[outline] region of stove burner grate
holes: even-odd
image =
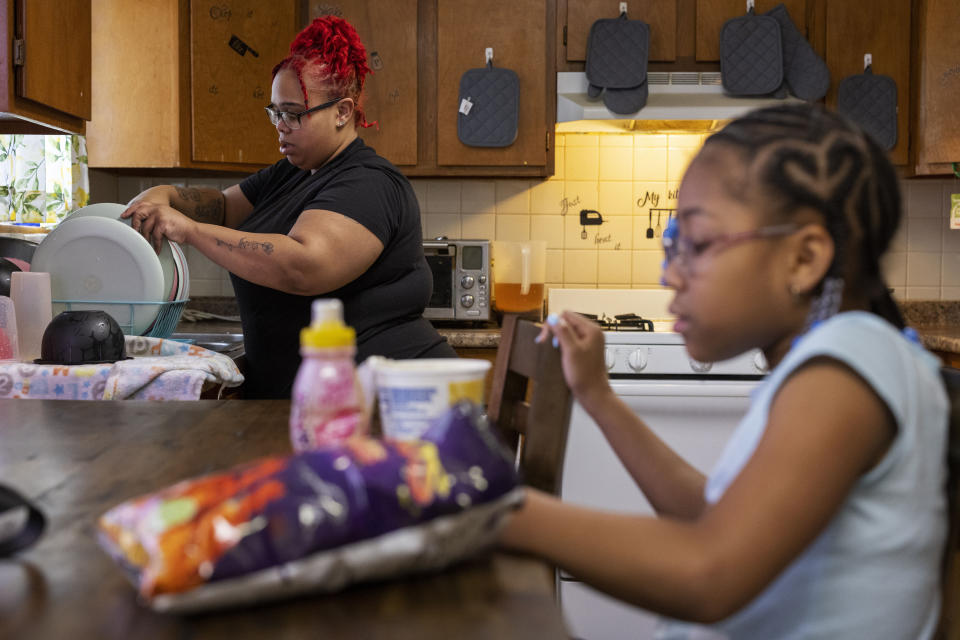
[[[602,315],[581,313],[586,317],[599,325],[604,331],[639,332],[655,331],[652,321],[643,318],[636,314],[632,313],[616,315],[612,318],[603,314]]]

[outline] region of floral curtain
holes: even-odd
[[[5,135],[0,135],[0,222],[37,223],[58,223],[70,212],[87,204],[89,199],[89,182],[85,141],[83,137],[74,135]]]

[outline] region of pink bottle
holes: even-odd
[[[300,331],[302,361],[293,385],[290,419],[290,435],[294,450],[299,452],[339,443],[356,434],[365,433],[367,425],[362,392],[357,379],[354,361],[355,347],[355,330],[343,323],[342,301],[336,299],[315,299],[312,305],[311,325]]]

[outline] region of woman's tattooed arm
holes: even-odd
[[[225,215],[225,199],[223,193],[217,189],[201,187],[183,187],[175,186],[176,196],[171,196],[171,206],[198,222],[214,224],[223,224]]]

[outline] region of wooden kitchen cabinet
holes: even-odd
[[[0,133],[85,133],[85,123],[91,116],[91,0],[5,0],[0,3],[0,26],[5,44],[0,53]]]
[[[299,2],[292,0],[263,3],[256,0],[156,0],[131,4],[126,0],[93,0],[93,102],[93,115],[86,132],[90,167],[125,168],[192,168],[250,172],[280,160],[276,133],[262,108],[270,102],[272,66],[284,58],[300,23]]]
[[[358,132],[364,140],[410,176],[544,176],[553,174],[552,136],[556,113],[555,42],[552,37],[557,5],[551,0],[526,0],[517,3],[504,0],[406,0],[392,4],[377,0],[308,0],[308,21],[322,14],[340,15],[355,25],[368,50],[369,64],[375,70],[366,83],[364,104],[368,120],[380,122],[380,131],[369,129]],[[484,66],[484,49],[494,48],[493,65],[514,70],[520,79],[518,135],[515,143],[503,148],[467,147],[456,136],[460,76],[468,69]]]
[[[873,73],[890,76],[896,82],[898,107],[897,126],[898,134],[896,146],[889,153],[894,164],[904,165],[908,164],[910,111],[911,0],[875,0],[868,9],[863,5],[845,0],[826,0],[826,34],[825,59],[831,74],[831,86],[826,98],[827,107],[835,108],[837,101],[837,87],[845,77],[864,72],[864,54],[871,53],[873,60]]]
[[[365,79],[362,104],[367,120],[376,125],[359,131],[360,136],[381,155],[400,167],[418,165],[418,15],[417,0],[341,0],[335,2],[312,0],[308,13],[310,19],[326,13],[333,13],[341,16],[354,26],[368,52],[368,64],[374,72]]]
[[[677,0],[627,0],[627,15],[629,19],[642,20],[650,25],[649,62],[671,62],[677,59]],[[566,13],[565,56],[567,61],[585,62],[589,32],[592,25],[598,19],[618,17],[620,2],[609,0],[576,0],[566,4]]]
[[[916,153],[915,174],[953,174],[952,162],[960,162],[960,119],[956,116],[960,108],[960,3],[955,0],[919,0],[914,8],[917,19],[914,30],[917,46],[914,59],[916,105],[913,130]]]

